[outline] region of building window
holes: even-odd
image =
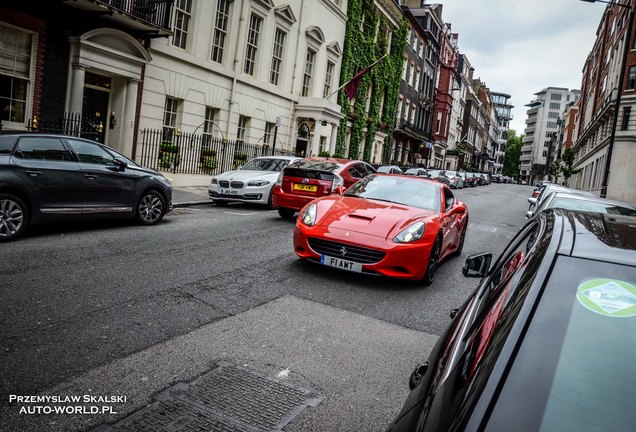
[[[280,29],[276,29],[273,50],[271,67],[270,76],[270,84],[278,85],[284,49],[285,38],[286,34]]]
[[[276,124],[272,122],[266,122],[263,139],[263,143],[266,145],[270,145],[272,143]]]
[[[208,135],[212,135],[215,126],[220,130],[219,126],[216,123],[219,111],[219,109],[212,107],[208,106],[206,108],[204,126],[204,134]]]
[[[630,66],[629,71],[627,86],[626,88],[628,89],[632,89],[636,88],[636,66]]]
[[[11,27],[0,25],[0,119],[4,121],[23,123],[26,116],[27,96],[30,83],[30,75],[33,39],[32,35]]]
[[[189,22],[191,17],[191,0],[176,0],[175,6],[174,31],[173,39],[172,41],[174,45],[185,50],[186,47]]]
[[[315,52],[310,49],[307,50],[305,66],[304,70],[302,87],[301,96],[305,97],[309,95],[309,91],[312,83],[313,65],[314,62]]]
[[[181,104],[179,100],[171,97],[166,97],[164,109],[163,128],[163,138],[162,136],[164,142],[173,142],[175,134],[179,109]]]
[[[247,129],[249,125],[249,122],[250,118],[245,116],[239,116],[239,119],[237,131],[237,144],[243,144],[245,139]]]
[[[549,108],[552,109],[560,110],[561,108],[561,106],[559,102],[552,102],[549,104]]]
[[[230,0],[218,0],[217,7],[214,31],[213,35],[214,35],[211,59],[218,63],[222,63],[225,44],[227,36],[229,17]]]
[[[543,154],[543,157],[547,157],[547,155],[548,151],[546,150],[544,150],[542,154]]]
[[[327,63],[325,81],[323,93],[323,97],[326,98],[331,94],[331,85],[333,78],[333,74],[335,67],[334,63],[330,62]]]
[[[547,127],[550,128],[555,128],[557,127],[557,123],[555,122],[547,122]]]
[[[562,100],[562,94],[558,93],[552,93],[551,96],[551,100],[555,100],[559,101]]]
[[[631,106],[627,106],[623,108],[623,114],[621,126],[621,130],[628,130],[629,126],[631,111]]]
[[[254,73],[254,65],[255,65],[258,47],[258,43],[262,21],[262,19],[252,13],[250,20],[244,65],[244,73],[251,75]]]
[[[548,113],[548,118],[557,118],[559,117],[559,113],[557,112],[552,111]]]

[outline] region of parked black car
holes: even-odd
[[[159,222],[172,207],[172,187],[169,180],[156,171],[142,167],[109,147],[93,141],[70,136],[24,133],[9,133],[0,135],[0,241],[12,240],[23,233],[28,225],[44,222],[63,221],[90,218],[121,217],[134,219],[142,225],[153,225]]]
[[[464,275],[484,278],[461,308],[451,311],[451,324],[441,337],[426,362],[415,368],[410,377],[411,392],[402,409],[387,431],[586,431],[590,430],[619,431],[635,430],[636,414],[633,401],[636,397],[636,350],[634,346],[634,330],[636,326],[636,217],[555,209],[548,209],[529,221],[512,240],[491,268],[491,254],[474,255],[466,260]]]

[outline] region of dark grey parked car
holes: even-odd
[[[142,167],[109,147],[93,141],[69,136],[26,133],[8,133],[0,135],[0,241],[9,241],[22,234],[28,225],[44,222],[64,221],[88,218],[131,218],[144,225],[153,225],[159,222],[172,207],[172,186],[169,180],[156,171]]]
[[[482,277],[481,282],[461,307],[451,312],[451,321],[425,362],[415,367],[409,378],[410,393],[401,410],[385,432],[516,431],[634,431],[636,423],[634,404],[636,397],[636,350],[634,346],[634,330],[636,326],[636,218],[619,214],[581,212],[549,208],[527,222],[503,251],[493,266],[491,253],[475,255],[467,258],[463,273],[469,277]]]

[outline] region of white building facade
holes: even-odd
[[[284,3],[268,0],[176,0],[173,12],[173,36],[152,40],[149,49],[152,61],[146,66],[139,123],[140,129],[162,129],[170,133],[203,133],[226,140],[237,140],[254,145],[271,146],[304,156],[334,150],[338,125],[342,115],[334,93],[338,86],[346,20],[347,0],[290,0]]]
[[[524,131],[525,137],[522,143],[520,162],[520,178],[529,184],[533,184],[547,177],[548,173],[547,161],[551,139],[559,130],[558,121],[569,102],[576,101],[580,95],[580,90],[555,87],[548,87],[536,93],[536,99],[526,105],[529,109],[527,110],[526,127]]]

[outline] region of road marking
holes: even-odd
[[[232,212],[227,211],[224,213],[228,214],[244,216],[246,216],[258,214],[257,212],[244,213]]]
[[[498,227],[489,225],[472,224],[468,224],[470,228],[475,230],[494,233],[498,231]]]

